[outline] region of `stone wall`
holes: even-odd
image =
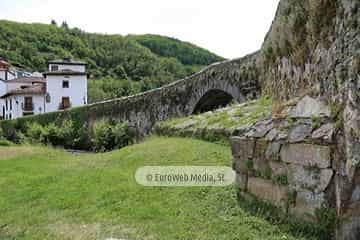
[[[349,91],[353,91],[359,86],[360,56],[360,2],[356,0],[305,0],[301,1],[287,0],[281,0],[275,18],[262,46],[261,55],[262,72],[261,77],[265,91],[275,94],[280,98],[285,99],[298,96],[305,90],[311,88],[315,89],[317,93],[335,101],[346,103]]]
[[[333,230],[337,235],[337,239],[359,239],[359,212],[353,208],[358,205],[360,199],[359,188],[351,184],[344,173],[346,162],[344,153],[342,132],[338,124],[330,117],[331,111],[321,99],[316,99],[306,96],[293,105],[286,107],[281,113],[257,122],[248,130],[238,136],[230,137],[233,159],[233,167],[237,174],[237,181],[241,195],[248,200],[249,196],[269,202],[276,206],[281,207],[287,213],[307,221],[320,222],[325,214],[336,214],[339,224]],[[348,209],[352,209],[351,213]]]

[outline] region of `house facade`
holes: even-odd
[[[14,79],[10,73],[10,65],[6,62],[2,60],[0,64],[0,119],[14,119],[25,116],[50,112],[56,111],[73,107],[83,106],[87,104],[87,82],[86,63],[69,59],[61,59],[48,62],[48,71],[41,76],[38,74],[25,74],[16,75]]]

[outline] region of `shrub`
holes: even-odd
[[[0,129],[0,146],[9,146],[13,145],[13,143],[4,138],[3,131],[1,127]]]
[[[5,139],[6,138],[0,138],[0,146],[10,146],[14,145],[14,143]]]
[[[116,148],[121,148],[126,146],[132,143],[135,135],[133,131],[129,127],[128,122],[115,122],[107,120],[101,120],[94,123],[93,128],[93,136],[92,141],[94,150],[98,152],[102,152],[109,151]]]
[[[30,122],[32,123],[27,124],[26,136],[28,136],[31,142],[43,143],[45,142],[44,139],[46,135],[46,129],[42,126],[39,124],[35,122]]]
[[[21,144],[27,143],[29,140],[23,132],[19,131],[15,131],[14,138],[14,143]]]
[[[66,120],[59,126],[53,123],[43,126],[36,122],[28,123],[26,130],[26,135],[30,140],[32,142],[42,143],[47,144],[51,144],[56,146],[60,145],[66,147],[64,148],[69,148],[76,147],[75,141],[76,139],[77,131],[74,129],[72,120]]]
[[[44,132],[44,142],[48,144],[51,144],[57,146],[57,145],[61,145],[63,144],[63,140],[60,135],[60,133],[61,129],[53,123],[51,123],[44,128],[46,129]]]
[[[78,129],[74,130],[75,132],[76,130],[76,135],[73,141],[74,147],[75,149],[79,149],[90,150],[92,147],[91,140],[87,126],[83,126]]]
[[[112,126],[108,120],[100,120],[102,121],[95,122],[93,126],[93,139],[92,139],[94,146],[94,150],[100,152],[104,152],[112,149],[115,145],[115,136],[113,136]]]
[[[75,141],[77,137],[76,130],[74,127],[74,124],[72,120],[64,120],[61,125],[59,133],[60,140],[61,138],[63,143],[62,145],[66,148],[75,148],[76,146]]]
[[[115,148],[120,148],[124,147],[133,143],[135,135],[135,133],[129,126],[128,122],[120,122],[116,124],[113,129],[113,133],[115,140]]]

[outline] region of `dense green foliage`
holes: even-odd
[[[275,211],[264,221],[265,210],[262,215],[257,207],[252,214],[238,203],[235,186],[221,187],[147,187],[137,184],[134,176],[137,169],[144,166],[184,166],[188,165],[205,166],[230,166],[230,147],[190,139],[172,138],[152,138],[142,143],[104,154],[70,154],[65,151],[39,147],[18,147],[0,148],[0,207],[1,211],[0,226],[0,239],[63,239],[145,239],[152,240],[165,239],[240,240],[251,239],[274,240],[284,239],[289,240],[301,239],[316,240],[307,230],[297,225],[290,225],[286,218],[278,222],[275,217]]]
[[[94,150],[98,152],[102,152],[109,151],[115,149],[119,149],[133,143],[134,138],[134,134],[129,127],[128,122],[118,122],[106,120],[102,120],[97,122],[93,125],[93,136],[92,141],[94,145]]]
[[[203,66],[223,59],[191,44],[165,37],[149,35],[139,36],[104,35],[84,32],[77,28],[69,29],[66,24],[61,27],[55,25],[37,24],[26,24],[0,20],[0,56],[6,59],[11,63],[33,71],[46,71],[46,61],[58,58],[69,57],[87,62],[89,73],[98,80],[89,83],[89,98],[91,102],[111,97],[118,97],[154,88],[184,77],[198,70]],[[129,90],[122,90],[122,87]]]
[[[22,141],[28,141],[34,143],[51,144],[55,146],[62,146],[66,148],[81,148],[85,144],[87,144],[90,140],[89,134],[81,129],[76,129],[72,120],[65,119],[59,127],[55,123],[51,123],[46,125],[41,125],[36,122],[29,122],[26,127]]]
[[[3,132],[1,128],[0,129],[0,146],[9,146],[13,144],[9,141],[7,140],[6,139],[3,135]]]
[[[182,64],[189,65],[207,65],[211,63],[219,61],[224,59],[219,57],[204,49],[196,47],[192,44],[185,42],[172,38],[155,35],[146,34],[148,35],[131,35],[127,37],[135,40],[142,45],[150,49],[151,51],[159,56],[166,57],[170,57],[177,58]]]
[[[121,122],[106,120],[101,120],[94,123],[92,131],[84,128],[77,129],[72,120],[66,119],[58,127],[54,122],[46,125],[41,125],[36,122],[29,122],[26,126],[24,137],[22,138],[22,142],[49,144],[56,146],[62,146],[66,148],[76,149],[93,150],[99,152],[103,152],[121,148],[133,143],[135,135],[126,122]],[[90,148],[84,149],[84,146],[93,146]]]

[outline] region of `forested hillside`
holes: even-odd
[[[178,59],[182,64],[189,65],[207,65],[214,62],[221,60],[219,57],[204,49],[196,47],[193,44],[185,42],[172,38],[156,35],[146,34],[148,35],[129,35],[128,38],[135,40],[142,45],[150,49],[151,51],[159,56],[166,57],[173,57]]]
[[[171,38],[153,35],[128,36],[87,33],[77,28],[70,29],[65,25],[61,26],[42,24],[26,24],[0,20],[0,56],[6,59],[11,63],[33,71],[44,71],[46,67],[46,62],[55,58],[70,57],[88,62],[88,71],[96,80],[89,80],[89,101],[95,101],[128,95],[154,88],[184,77],[198,70],[205,65],[222,60],[222,58],[194,45]]]

